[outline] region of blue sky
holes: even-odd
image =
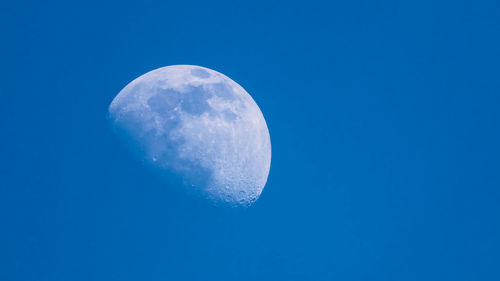
[[[0,280],[443,280],[500,280],[500,244],[499,107],[500,79],[500,5],[498,1],[282,1],[226,1],[119,1],[115,2],[11,1],[0,5],[0,129]],[[169,187],[135,160],[112,134],[106,121],[107,107],[116,94],[134,78],[152,69],[173,64],[201,65],[222,72],[243,86],[260,106],[269,127],[273,151],[270,176],[261,198],[252,208],[241,210],[214,208]]]

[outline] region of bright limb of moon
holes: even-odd
[[[189,65],[175,65],[156,69],[141,76],[129,83],[114,99],[109,107],[109,117],[112,125],[124,138],[143,160],[148,163],[174,184],[217,203],[223,202],[232,206],[249,206],[258,199],[266,183],[269,172],[271,159],[271,146],[269,132],[263,115],[251,96],[238,84],[223,74],[207,68]]]

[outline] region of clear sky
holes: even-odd
[[[500,1],[365,1],[199,1],[2,1],[0,14],[0,281],[176,280],[500,280],[500,129]],[[260,106],[269,127],[273,152],[270,177],[261,197],[253,207],[244,210],[215,208],[173,189],[134,159],[112,134],[106,121],[107,107],[118,92],[134,78],[155,68],[175,64],[196,64],[222,72],[243,86]]]

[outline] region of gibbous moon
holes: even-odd
[[[269,132],[263,115],[251,96],[238,84],[223,74],[207,68],[188,65],[173,65],[153,70],[135,79],[122,89],[109,106],[109,118],[113,127],[139,157],[165,177],[171,185],[180,186],[217,204],[221,203],[232,206],[249,206],[258,199],[267,181],[271,159],[271,146]]]

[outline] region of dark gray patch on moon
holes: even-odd
[[[215,95],[226,100],[231,100],[235,98],[235,94],[234,94],[233,90],[224,83],[217,83],[212,85],[213,89]]]
[[[179,92],[171,89],[165,89],[158,90],[156,94],[149,98],[147,102],[152,111],[156,112],[161,116],[171,116],[171,113],[179,104],[182,111],[192,115],[200,115],[210,110],[210,105],[208,104],[208,100],[212,95],[202,88],[202,86],[190,86],[188,90],[184,93]]]
[[[196,77],[203,78],[208,78],[210,77],[210,73],[209,73],[205,70],[200,68],[196,68],[191,70],[191,74]]]
[[[191,86],[190,89],[183,94],[181,103],[181,107],[184,112],[194,115],[200,115],[209,110],[210,110],[210,105],[208,104],[208,100],[211,96],[211,94],[205,90],[200,86],[197,87]]]
[[[149,98],[147,102],[150,107],[153,111],[162,115],[169,113],[173,109],[178,106],[181,100],[180,93],[171,89],[165,90],[159,90],[156,94]]]
[[[227,109],[223,111],[223,115],[226,120],[228,121],[232,121],[237,118],[237,115],[231,111]]]

